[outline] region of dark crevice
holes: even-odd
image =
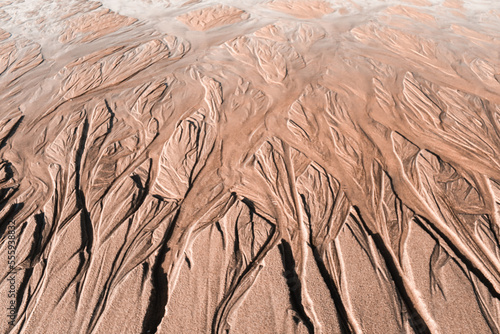
[[[252,279],[251,274],[260,269],[260,262],[276,244],[279,238],[279,234],[275,225],[270,222],[256,213],[254,203],[250,200],[245,198],[242,202],[249,208],[251,217],[257,216],[265,220],[271,227],[270,234],[255,256],[252,260],[239,275],[235,275],[232,280],[229,290],[226,292],[225,296],[216,309],[212,324],[212,334],[220,333],[221,329],[227,334],[230,330],[222,328],[224,321],[229,315],[233,306],[230,302],[236,297],[241,296],[241,291],[238,295],[237,290],[243,285],[249,283],[249,280],[256,279],[254,275]],[[240,268],[242,263],[241,254],[237,245],[239,245],[239,240],[237,226],[235,225],[236,240],[234,249],[235,253],[238,258],[238,264]],[[233,197],[236,197],[236,194],[232,193]]]
[[[92,251],[93,239],[93,228],[89,212],[86,206],[86,202],[85,195],[81,187],[80,183],[82,163],[83,153],[85,149],[85,144],[87,140],[89,125],[87,119],[85,119],[81,137],[78,149],[76,153],[75,162],[75,190],[77,207],[82,210],[81,218],[82,238],[85,245],[85,249],[86,253],[90,256]]]
[[[351,332],[348,319],[347,312],[337,287],[323,260],[322,256],[319,252],[315,244],[314,240],[312,227],[310,210],[307,204],[305,196],[302,194],[300,194],[306,214],[308,218],[309,224],[309,243],[312,250],[314,258],[319,270],[322,277],[329,290],[332,299],[336,308],[337,316],[341,330],[341,334],[350,334]]]
[[[25,296],[26,287],[27,288],[31,278],[33,272],[33,268],[26,268],[23,273],[23,276],[18,288],[16,296],[16,304],[18,308],[22,303],[22,301],[25,297],[27,301],[25,305],[25,306],[30,304],[30,297],[32,296]]]
[[[410,317],[409,316],[410,323],[416,334],[430,334],[431,332],[428,327],[425,321],[414,305],[407,293],[407,291],[404,285],[403,278],[398,273],[396,264],[393,260],[387,247],[380,234],[373,234],[372,237],[378,249],[383,257],[389,271],[397,289],[409,313]]]
[[[33,235],[34,240],[34,244],[31,250],[29,258],[30,258],[31,266],[35,266],[34,265],[36,261],[40,256],[42,247],[42,242],[43,236],[42,238],[43,231],[46,225],[46,221],[44,211],[34,215],[36,226]]]
[[[399,273],[397,266],[385,242],[379,233],[374,233],[369,229],[364,220],[358,207],[352,207],[356,210],[359,221],[370,235],[374,241],[375,245],[382,256],[400,297],[403,301],[408,311],[409,315],[410,324],[416,334],[431,334],[431,332],[422,316],[416,308],[411,299],[404,284],[403,278]]]
[[[486,278],[484,274],[473,265],[470,260],[463,256],[457,247],[442,233],[437,229],[433,228],[431,229],[432,225],[426,218],[421,216],[416,216],[419,218],[415,220],[429,235],[433,236],[436,235],[440,238],[445,241],[446,245],[452,250],[456,257],[457,257],[464,263],[468,270],[469,270],[480,279],[481,282],[486,286],[493,297],[500,300],[500,294],[496,292],[496,291],[492,283]],[[439,239],[435,238],[436,242],[439,242]]]
[[[167,244],[173,233],[176,221],[179,215],[180,209],[178,209],[173,220],[168,226],[160,248],[151,269],[152,275],[152,287],[148,305],[145,316],[143,320],[142,329],[142,334],[153,334],[157,332],[157,329],[161,322],[165,314],[165,309],[167,304],[169,291],[168,290],[168,283],[165,271],[163,269],[162,265],[169,248]]]
[[[284,269],[284,276],[289,289],[290,297],[290,301],[293,307],[310,334],[315,334],[314,326],[311,320],[305,312],[304,307],[302,303],[301,292],[302,286],[300,280],[296,271],[296,265],[292,250],[290,244],[286,241],[282,239],[281,243],[278,247],[281,255],[282,262]]]
[[[341,334],[348,334],[353,333],[351,332],[346,309],[336,285],[325,265],[323,260],[316,247],[312,245],[313,255],[321,275],[323,279],[329,290],[332,299],[336,308],[340,327],[341,331]]]
[[[0,141],[0,150],[4,148],[5,147],[7,142],[13,135],[17,130],[22,122],[24,118],[24,116],[20,116],[19,118],[12,127],[9,131],[7,135]]]

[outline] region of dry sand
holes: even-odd
[[[500,333],[500,5],[494,1],[426,0],[391,1],[323,0],[222,1],[114,0],[0,1],[0,279],[1,333],[46,334],[115,333],[357,333]]]

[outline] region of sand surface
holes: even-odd
[[[122,0],[12,0],[0,2],[0,262],[0,333],[46,334],[225,333],[321,333],[390,334],[413,333],[500,333],[500,3],[495,1],[435,0],[279,0],[241,1]]]

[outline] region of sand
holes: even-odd
[[[1,333],[46,334],[71,333],[325,333],[500,333],[500,5],[486,1],[431,0],[229,1],[134,0],[70,1],[0,1],[0,277]]]

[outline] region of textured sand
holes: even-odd
[[[427,0],[388,1],[332,0],[221,1],[133,0],[0,1],[0,277],[1,333],[45,334],[74,333],[368,333],[500,333],[500,5],[493,1]]]

